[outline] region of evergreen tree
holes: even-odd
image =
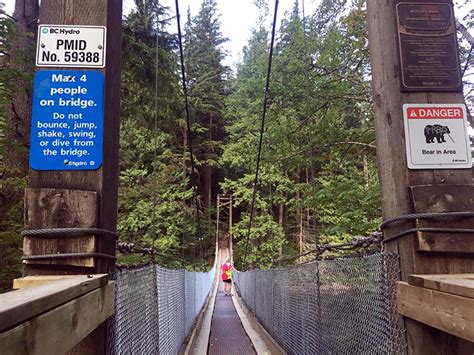
[[[0,4],[0,127],[0,292],[11,288],[12,284],[11,279],[21,276],[21,266],[20,262],[22,241],[20,231],[23,226],[23,197],[28,175],[28,160],[29,136],[31,117],[31,98],[33,79],[36,31],[37,27],[35,20],[38,16],[39,8],[38,0],[16,1],[13,17],[1,16],[4,4]]]
[[[118,228],[122,241],[135,242],[138,246],[151,247],[154,239],[158,253],[169,255],[171,260],[179,260],[189,255],[187,241],[196,235],[193,212],[190,206],[191,192],[182,159],[182,126],[184,121],[181,115],[181,103],[176,51],[176,38],[163,30],[170,19],[167,9],[159,5],[157,0],[136,0],[136,9],[124,20],[121,116],[121,147],[119,201],[119,221]],[[158,73],[157,104],[155,108],[155,78]]]
[[[221,63],[226,55],[221,45],[228,40],[223,37],[220,27],[219,15],[216,10],[217,6],[215,0],[203,0],[199,12],[195,17],[191,17],[188,9],[188,23],[186,27],[185,44],[186,70],[189,97],[192,119],[192,128],[193,136],[191,137],[199,167],[199,169],[204,207],[210,209],[212,201],[217,193],[217,186],[218,176],[217,161],[220,154],[224,123],[223,116],[226,92],[225,83],[229,70]]]
[[[326,1],[326,11],[320,10],[308,18],[302,19],[296,0],[293,8],[282,21],[274,53],[270,95],[264,140],[264,150],[258,187],[255,222],[250,232],[250,262],[261,267],[268,266],[271,260],[284,255],[298,254],[319,243],[344,240],[350,235],[367,233],[375,229],[379,221],[379,196],[373,149],[367,151],[373,138],[368,90],[366,41],[361,34],[365,26],[365,19],[357,6],[352,7],[345,16],[328,16],[341,13],[340,2]],[[241,257],[245,249],[248,220],[248,211],[252,193],[262,98],[268,54],[268,35],[261,20],[260,26],[254,30],[232,86],[233,91],[228,100],[227,110],[229,143],[225,146],[222,161],[230,170],[229,178],[222,184],[223,188],[233,192],[235,201],[242,210],[242,219],[236,224],[235,235],[239,245],[238,251]]]

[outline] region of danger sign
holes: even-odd
[[[452,119],[463,119],[463,112],[462,108],[450,107],[435,108],[435,107],[411,107],[407,109],[408,119],[431,119],[435,118]]]
[[[467,128],[467,117],[465,104],[404,104],[403,110],[408,169],[445,169],[468,168],[472,168],[472,162],[470,144]]]

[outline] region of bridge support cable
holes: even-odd
[[[259,138],[258,150],[256,168],[255,177],[253,183],[253,189],[251,206],[250,213],[250,218],[246,238],[244,255],[242,263],[245,268],[245,264],[248,252],[248,248],[250,233],[252,225],[255,206],[256,195],[258,183],[259,172],[262,149],[263,138],[265,126],[265,121],[267,109],[270,82],[272,63],[274,42],[276,29],[276,24],[279,0],[275,0],[275,4],[273,21],[272,28],[272,33],[269,52],[269,56],[266,81],[263,104],[263,108],[261,122]]]
[[[157,198],[157,192],[158,180],[156,171],[157,163],[157,149],[158,141],[157,137],[158,123],[158,105],[159,83],[159,5],[160,7],[159,0],[157,0],[156,22],[155,47],[155,107],[153,139],[153,150],[154,148],[153,157],[153,169],[154,175],[153,184],[154,186],[152,206],[152,224],[153,228],[152,237],[152,247],[153,253],[152,257],[154,262],[155,245],[157,236],[156,218]]]
[[[197,193],[197,187],[194,174],[195,170],[194,156],[193,152],[190,119],[189,109],[188,94],[186,80],[184,57],[182,38],[180,17],[179,6],[179,0],[175,0],[176,13],[178,32],[181,71],[182,87],[184,99],[185,109],[186,122],[188,138],[188,147],[190,155],[191,171],[191,180],[193,192],[193,197],[195,205],[196,211],[196,215],[197,229],[200,251],[202,265],[204,265],[204,258],[203,241],[201,224],[200,219],[200,212],[198,204]]]

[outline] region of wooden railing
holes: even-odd
[[[73,350],[111,316],[114,312],[114,283],[109,281],[107,275],[78,275],[76,276],[49,276],[27,277],[15,280],[15,287],[20,289],[0,295],[0,354],[4,355],[15,354],[62,354]],[[99,349],[93,353],[103,353],[103,344],[95,344]]]

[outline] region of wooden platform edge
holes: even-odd
[[[422,287],[442,292],[445,292],[469,298],[474,298],[474,274],[470,273],[464,274],[449,274],[427,275],[420,275],[416,274],[408,276],[408,283],[413,286]]]
[[[13,280],[13,289],[15,290],[38,286],[46,284],[51,282],[55,282],[64,279],[69,279],[77,277],[77,275],[46,275],[42,276],[29,276],[18,278]]]
[[[422,287],[413,286],[405,282],[397,282],[397,307],[400,314],[404,316],[469,341],[474,342],[474,299],[443,292],[433,290]]]
[[[79,275],[69,278],[64,278],[37,286],[24,288],[3,294],[0,294],[0,332],[5,331],[30,319],[35,317],[89,292],[106,285],[108,281],[108,274],[99,274],[97,275]],[[34,276],[27,279],[32,283]],[[38,280],[43,281],[44,277],[40,276]]]
[[[14,328],[0,334],[0,354],[4,355],[23,354],[62,354],[71,349],[93,331],[108,318],[114,314],[115,308],[114,302],[115,292],[115,282],[109,282],[108,284],[79,297],[28,321]]]

